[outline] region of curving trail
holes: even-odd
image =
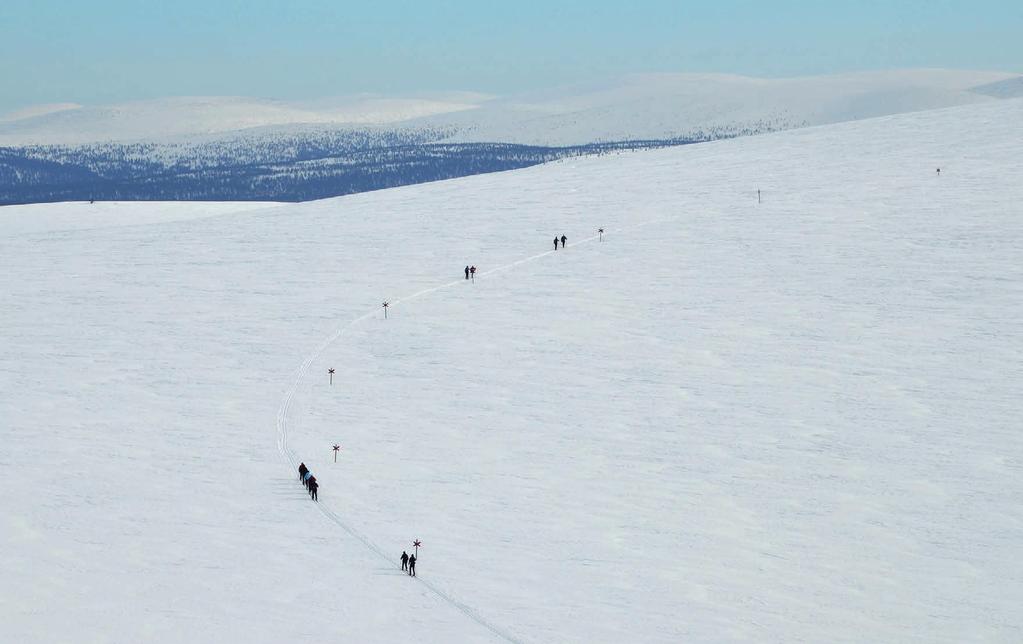
[[[277,447],[282,458],[294,472],[299,461],[288,445],[288,413],[297,393],[298,388],[312,364],[330,346],[357,324],[380,313],[376,308],[341,325],[312,351],[292,374],[291,381],[279,408],[276,422],[278,438]],[[417,576],[417,580],[438,597],[502,640],[517,643],[522,642],[509,632],[486,620],[477,611],[429,581]],[[393,564],[392,557],[382,548],[321,502],[314,504],[324,516],[390,564]],[[475,276],[481,279],[494,274],[509,270],[526,263],[536,261],[557,252],[552,249],[479,273]],[[464,283],[464,279],[460,278],[437,286],[428,288],[394,300],[390,300],[390,307],[413,300]],[[571,247],[595,241],[600,235],[594,235],[566,245]],[[659,219],[640,223],[630,228],[636,228],[664,221]],[[604,235],[608,234],[613,229],[606,229]]]

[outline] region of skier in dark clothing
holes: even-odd
[[[567,239],[565,235],[562,235],[561,238],[561,242],[562,248],[565,248],[567,244]]]
[[[409,556],[408,563],[408,574],[413,577],[416,576],[415,570],[416,558],[414,554]]]
[[[469,279],[470,267],[467,265],[464,270],[465,274],[465,279],[467,280]]]
[[[404,550],[401,557],[402,571],[406,571],[408,566],[409,556]]]
[[[559,241],[558,237],[555,237],[554,240],[554,249],[557,250]]]

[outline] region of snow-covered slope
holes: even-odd
[[[371,126],[392,123],[447,112],[472,108],[487,97],[478,94],[458,93],[427,98],[393,98],[362,95],[329,101],[298,103],[238,97],[188,97],[148,100],[108,106],[87,107],[75,106],[55,111],[18,118],[14,114],[0,121],[0,145],[69,144],[117,141],[149,141],[182,138],[195,138],[232,131],[273,126],[285,127],[295,125]]]
[[[919,69],[783,79],[764,79],[722,74],[636,74],[604,81],[501,97],[465,92],[413,97],[385,97],[368,95],[301,103],[234,97],[194,97],[151,100],[101,107],[62,106],[57,112],[47,105],[40,115],[31,117],[32,110],[0,119],[0,145],[61,144],[120,141],[198,140],[240,130],[254,130],[240,136],[272,138],[277,130],[292,132],[297,128],[313,133],[323,127],[425,127],[455,131],[452,141],[517,143],[540,145],[577,145],[597,141],[671,138],[705,132],[726,134],[786,129],[995,100],[1006,97],[996,92],[975,92],[970,89],[1013,80],[1019,75],[1000,72]]]
[[[63,111],[80,109],[84,107],[76,103],[58,103],[54,104],[48,104],[36,105],[6,113],[0,115],[0,123],[30,119],[39,117]]]
[[[997,98],[1018,98],[1023,97],[1023,76],[1019,76],[973,88],[972,91]]]
[[[969,91],[973,86],[1009,78],[1011,74],[946,70],[906,70],[871,72],[784,79],[764,79],[718,74],[647,74],[627,76],[610,83],[577,86],[488,103],[474,110],[438,116],[424,120],[449,127],[461,125],[457,140],[498,141],[546,145],[571,145],[597,140],[660,139],[697,134],[703,132],[754,133],[839,122],[988,101],[993,97]]]
[[[658,151],[569,161],[529,169],[208,218],[106,228],[10,230],[9,219],[49,211],[59,220],[83,204],[0,209],[0,488],[0,640],[41,642],[426,642],[1019,641],[1023,636],[1023,438],[1018,427],[1023,386],[1023,150],[1023,100],[1006,101]],[[295,479],[291,457],[308,463],[322,483],[319,506],[309,501]],[[422,541],[418,580],[400,574],[396,559],[414,538]],[[474,284],[460,278],[468,262],[481,268]],[[550,240],[563,232],[571,247],[553,253]]]
[[[175,222],[251,211],[280,205],[273,202],[238,202],[105,202],[89,203],[83,202],[56,204],[32,204],[13,207],[0,208],[0,230],[5,237],[29,233],[53,233],[65,231]]]

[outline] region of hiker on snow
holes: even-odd
[[[562,235],[561,238],[561,244],[563,249],[566,247],[567,243],[567,239],[565,235]]]
[[[402,567],[402,571],[406,571],[408,566],[409,555],[404,551],[403,552],[401,558]]]
[[[300,481],[301,480],[305,477],[303,476],[308,472],[308,468],[304,465],[304,462],[299,465],[298,469]]]
[[[408,574],[413,577],[416,576],[415,569],[416,558],[414,554],[409,556],[408,563]]]
[[[476,268],[473,264],[473,266],[471,266],[469,270],[471,275],[472,275],[474,281],[474,277],[476,272]]]
[[[465,279],[468,280],[469,278],[470,271],[470,267],[467,265],[464,270],[465,274]]]
[[[308,484],[310,496],[311,496],[312,500],[317,501],[317,496],[318,484],[316,481],[315,477],[311,477]]]
[[[554,249],[557,250],[559,241],[558,237],[555,237],[554,240]]]

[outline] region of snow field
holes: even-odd
[[[1023,444],[1016,427],[1021,379],[1020,153],[1023,101],[1004,102],[661,151],[592,159],[213,218],[86,230],[16,232],[0,237],[0,314],[0,430],[5,512],[0,535],[0,634],[35,641],[649,641],[1017,641],[1020,633]],[[273,444],[281,405],[288,447],[321,481],[319,511]],[[423,540],[417,581],[400,574],[396,558],[414,537]],[[572,247],[547,254],[553,235],[567,234]],[[467,262],[484,272],[473,285],[459,279]],[[336,441],[345,447],[336,466],[329,446]],[[383,299],[393,302],[388,321],[378,312]],[[607,240],[584,242],[600,225]]]

